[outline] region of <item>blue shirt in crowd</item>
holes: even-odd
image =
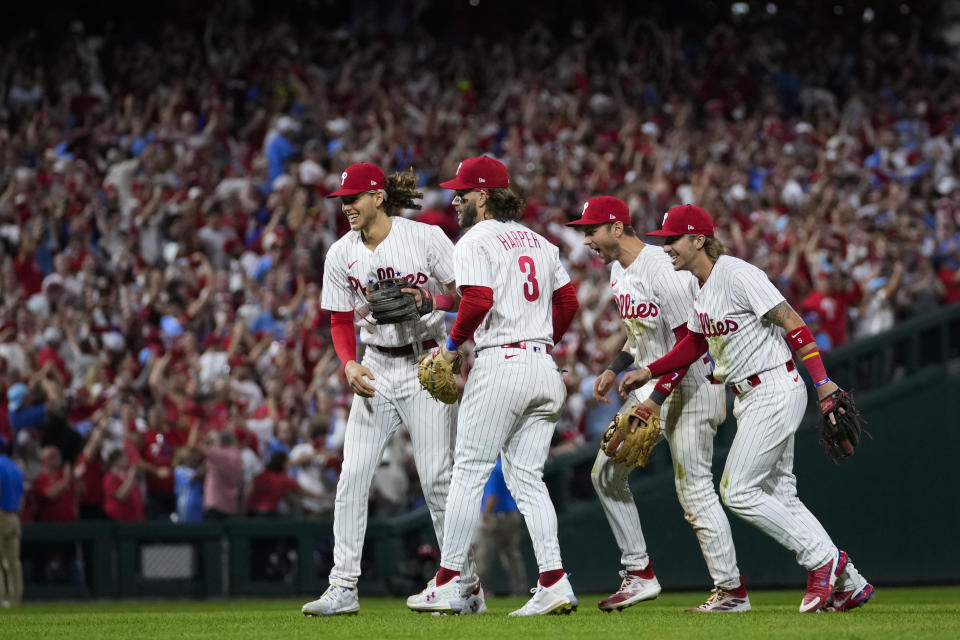
[[[11,512],[19,512],[21,499],[24,492],[24,480],[22,472],[19,468],[8,456],[0,454],[0,510]]]
[[[203,481],[195,480],[196,470],[182,464],[174,469],[175,492],[177,503],[178,522],[203,522]]]
[[[484,488],[482,503],[485,506],[489,496],[495,496],[497,500],[492,513],[502,513],[513,512],[518,510],[516,503],[509,490],[505,481],[502,468],[502,460],[498,458],[494,468]]]

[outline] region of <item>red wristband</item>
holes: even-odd
[[[805,325],[787,334],[787,342],[791,349],[795,352],[804,346],[811,344],[815,344],[815,339],[808,326]]]
[[[453,296],[448,294],[439,294],[437,295],[432,295],[435,309],[447,311],[453,308]]]

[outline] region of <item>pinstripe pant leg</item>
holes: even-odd
[[[527,378],[530,386],[526,412],[518,428],[508,437],[502,452],[504,477],[510,491],[514,497],[527,525],[540,572],[562,569],[556,512],[543,478],[543,468],[549,453],[549,447],[566,394],[561,375],[553,360],[545,355],[528,352],[531,375]]]
[[[373,384],[377,392],[373,398],[364,398],[358,395],[354,396],[346,430],[343,452],[344,459],[337,489],[334,510],[334,565],[329,577],[329,583],[354,588],[360,573],[362,549],[368,520],[368,498],[373,476],[382,458],[385,447],[390,435],[400,426],[400,419],[391,401],[386,395],[385,389],[389,389],[390,373],[371,368],[377,377]],[[364,357],[365,366],[370,366]]]
[[[459,413],[453,467],[446,509],[441,566],[464,573],[468,555],[481,521],[482,493],[502,446],[526,403],[518,392],[520,380],[504,373],[493,358],[492,349],[479,353],[466,385]]]
[[[628,479],[633,467],[618,463],[601,450],[597,455],[591,474],[591,479],[611,530],[621,552],[621,563],[628,570],[644,570],[650,561],[636,503],[628,484]]]
[[[800,500],[797,494],[797,479],[793,472],[795,440],[791,437],[786,451],[780,461],[775,472],[770,476],[765,484],[764,489],[775,497],[789,509],[796,519],[803,523],[805,527],[827,542],[830,547],[835,547],[828,533],[819,521]]]
[[[503,468],[505,481],[523,517],[532,541],[539,571],[543,572],[562,568],[557,530],[558,526],[556,512],[543,479],[543,466],[548,456],[550,440],[556,425],[554,420],[530,420],[521,427],[505,447],[503,454]]]
[[[415,462],[426,504],[430,512],[438,542],[442,545],[446,503],[449,492],[453,460],[453,444],[456,420],[457,405],[447,405],[432,398],[415,380],[416,369],[414,362],[411,369],[413,378],[404,390],[407,394],[398,404],[399,413],[410,434]]]
[[[723,415],[724,389],[718,385],[702,385],[694,390],[684,387],[674,391],[674,397],[665,406],[666,435],[674,465],[675,488],[685,516],[695,531],[711,577],[717,587],[735,588],[739,586],[739,573],[731,528],[715,489],[711,468],[716,430]]]
[[[737,515],[758,528],[795,553],[799,564],[809,570],[821,565],[837,550],[816,531],[812,529],[776,497],[763,488],[771,474],[777,474],[785,466],[792,466],[792,439],[801,420],[807,399],[802,381],[793,381],[786,371],[782,372],[765,372],[762,385],[748,391],[737,399],[734,410],[738,426],[737,434],[729,452],[721,486],[721,493],[724,503]]]

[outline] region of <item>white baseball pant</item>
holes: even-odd
[[[805,384],[797,371],[789,371],[783,364],[773,369],[759,373],[760,384],[752,387],[744,383],[734,405],[734,415],[737,420],[737,432],[728,455],[721,483],[721,496],[725,505],[734,513],[759,529],[796,554],[798,564],[811,571],[836,555],[837,549],[822,525],[798,498],[793,468],[794,452],[794,435],[800,424],[808,399]]]
[[[551,440],[566,394],[560,370],[544,347],[529,343],[526,349],[493,347],[480,350],[467,382],[460,409],[451,488],[447,504],[447,523],[441,561],[443,567],[456,571],[461,570],[480,524],[482,491],[499,454],[502,455],[505,480],[525,520],[533,545],[540,572],[562,568],[557,532],[557,517],[542,475]]]

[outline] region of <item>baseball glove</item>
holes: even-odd
[[[851,393],[838,389],[820,401],[821,419],[819,425],[819,435],[827,456],[837,463],[853,455],[864,433],[871,435],[863,429],[866,421],[855,405]],[[831,422],[830,417],[831,412],[834,416],[835,423]]]
[[[655,415],[646,407],[638,405],[625,412],[617,414],[603,435],[601,447],[606,454],[618,462],[631,466],[645,466],[649,461],[661,430],[659,417]]]
[[[449,362],[440,355],[440,349],[436,349],[423,355],[418,364],[418,378],[421,385],[431,396],[447,404],[452,404],[457,401],[458,389],[454,375],[460,372],[463,358],[462,354],[458,351],[454,362]]]
[[[404,278],[386,278],[370,285],[367,297],[369,307],[374,318],[378,324],[395,324],[417,319],[421,316],[417,306],[415,297],[411,294],[404,292],[400,289],[412,287]]]

